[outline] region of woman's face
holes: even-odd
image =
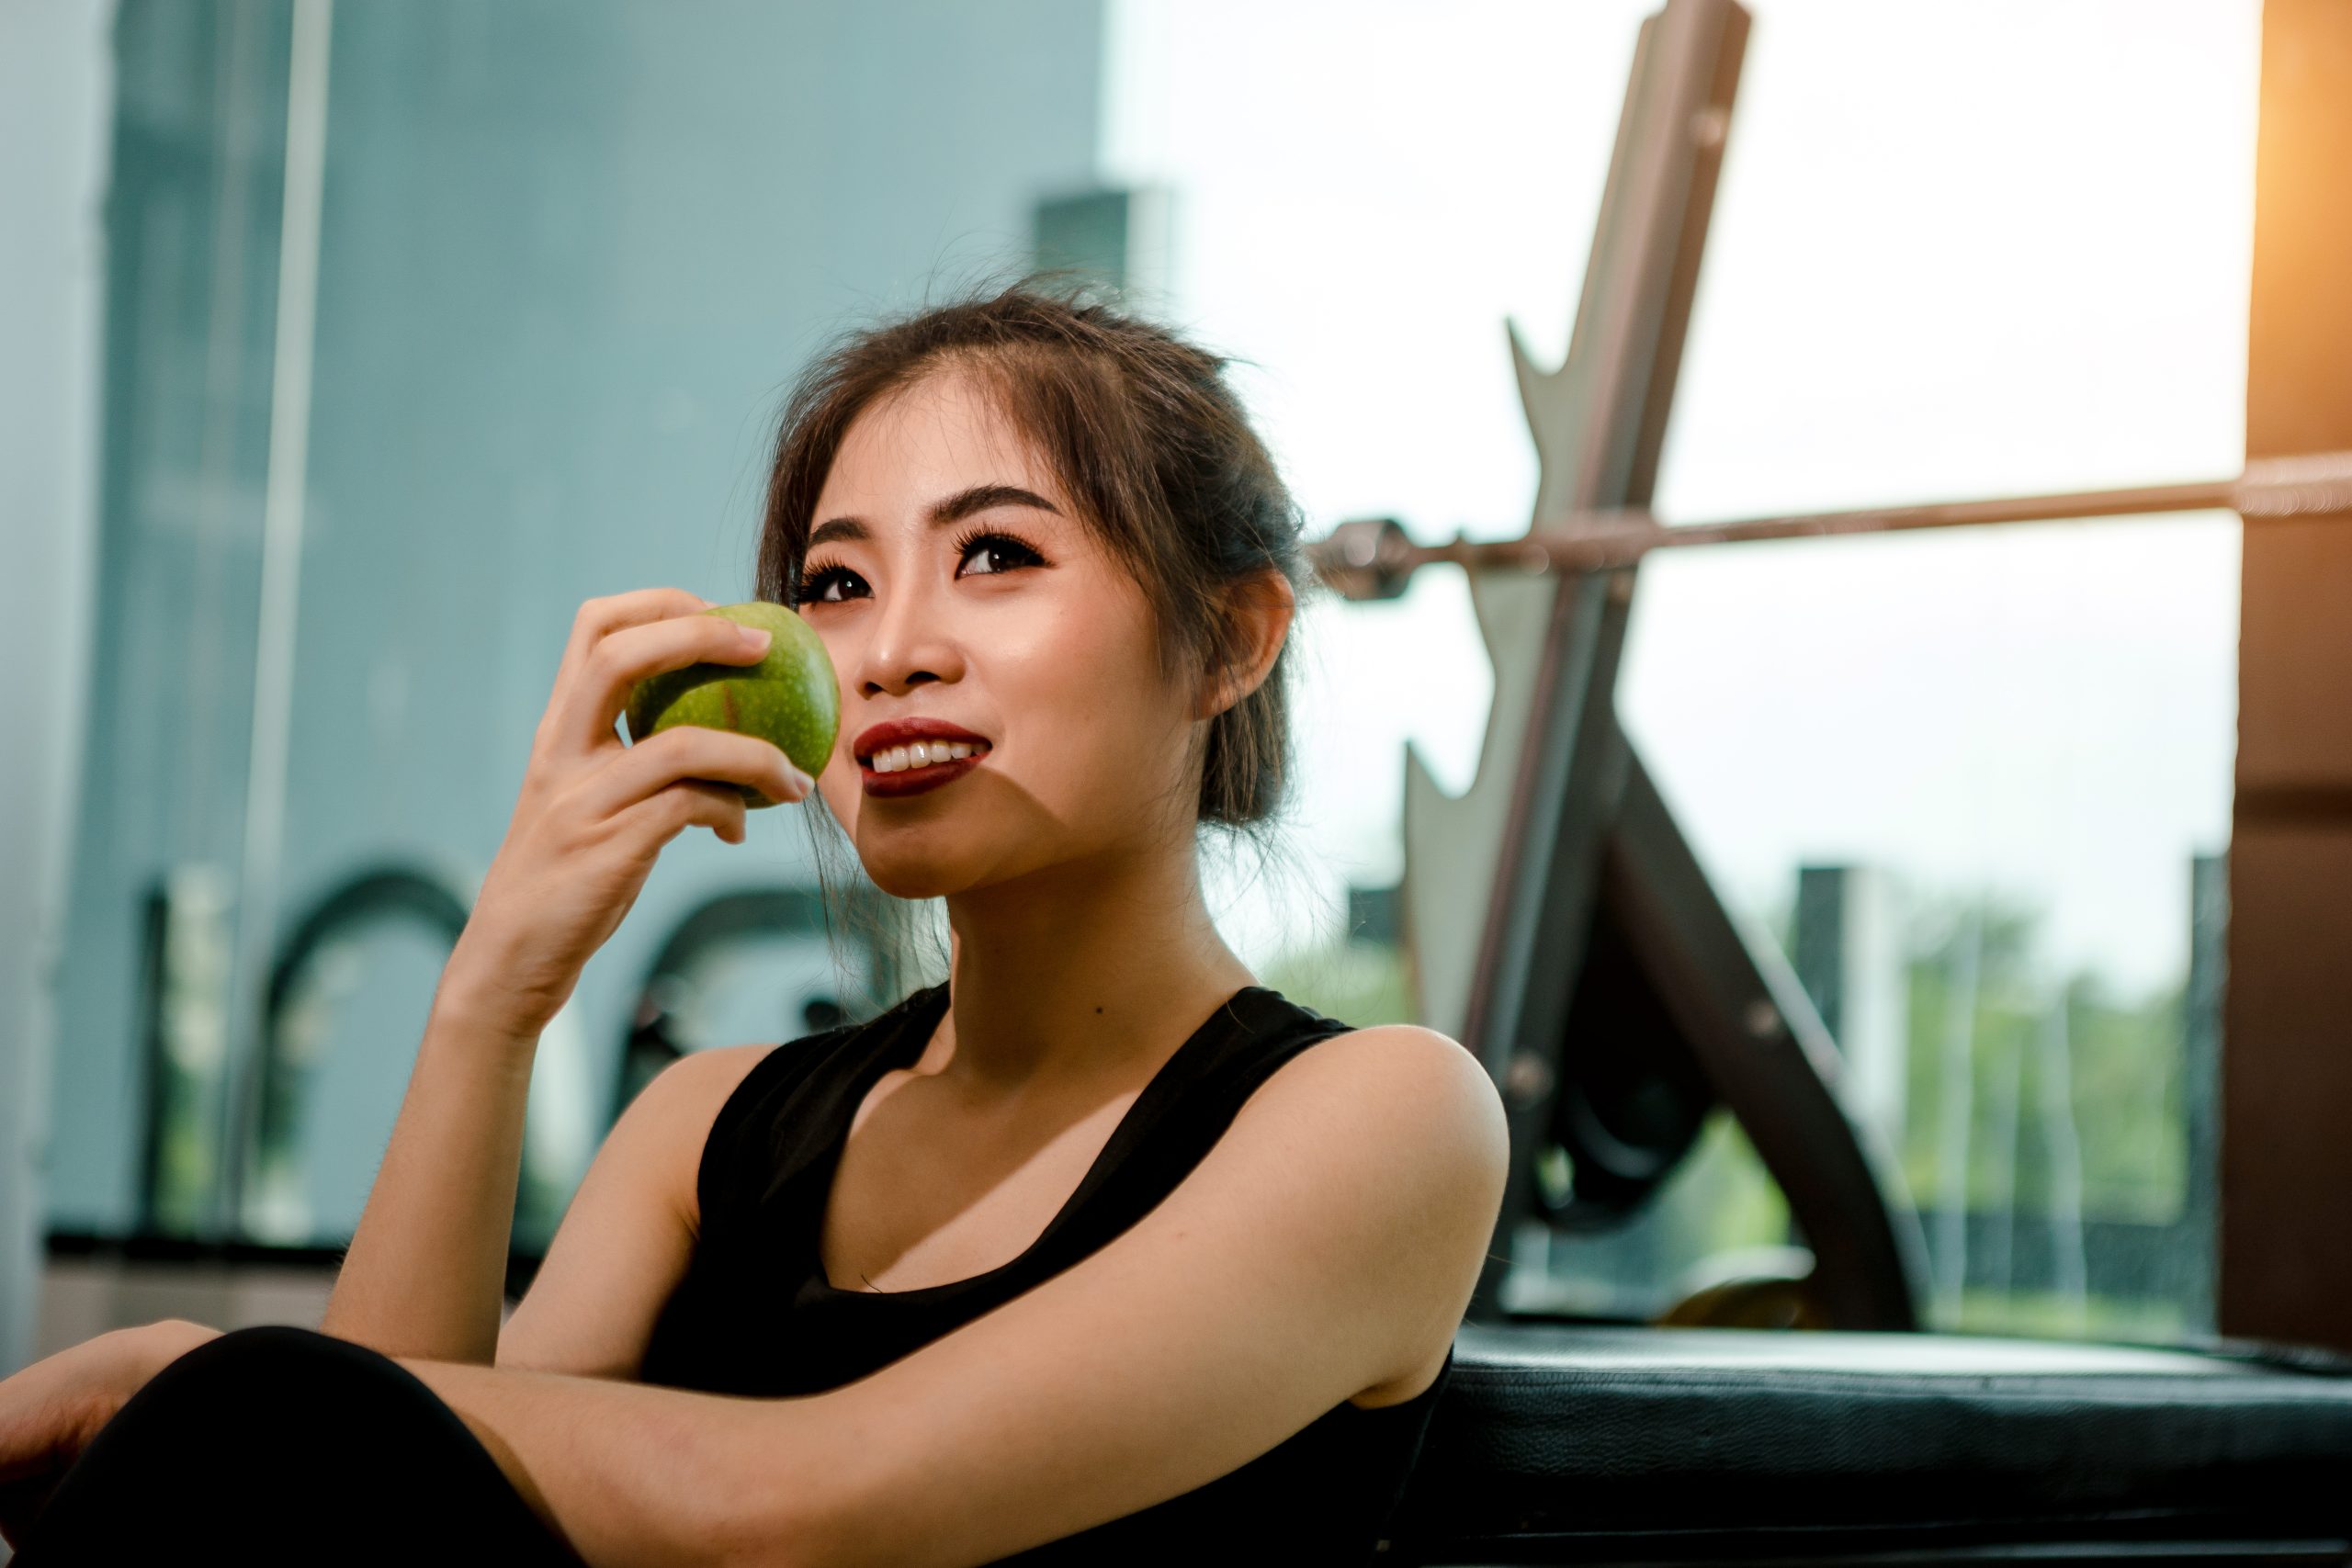
[[[818,785],[878,886],[902,898],[944,896],[1154,840],[1193,821],[1197,805],[1186,773],[1192,694],[1158,673],[1152,610],[1136,579],[1091,535],[1049,466],[963,371],[940,370],[867,407],[850,425],[814,511],[798,611],[825,641],[841,683],[841,730]],[[892,726],[929,721],[977,738],[971,758],[894,769]]]

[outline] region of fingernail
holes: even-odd
[[[772,634],[765,630],[747,627],[743,629],[741,640],[744,647],[752,650],[764,652],[772,641]]]

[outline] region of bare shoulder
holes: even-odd
[[[1419,1394],[1438,1375],[1476,1285],[1510,1176],[1510,1130],[1502,1100],[1484,1066],[1459,1042],[1427,1027],[1402,1023],[1369,1026],[1329,1037],[1284,1064],[1246,1101],[1232,1128],[1254,1146],[1309,1221],[1305,1227],[1327,1236],[1352,1235],[1363,1250],[1363,1292],[1379,1303],[1392,1347],[1374,1364],[1380,1375],[1351,1397],[1361,1407],[1377,1407]],[[1269,1189],[1262,1177],[1241,1184],[1261,1195]]]
[[[723,1099],[769,1053],[789,1047],[774,1043],[759,1043],[705,1048],[692,1052],[664,1068],[656,1079],[673,1079],[673,1093],[692,1097],[716,1092]]]
[[[1432,1177],[1452,1176],[1476,1207],[1487,1186],[1498,1196],[1509,1167],[1509,1127],[1504,1107],[1489,1073],[1464,1045],[1440,1032],[1415,1024],[1387,1023],[1351,1030],[1300,1053],[1273,1074],[1244,1108],[1338,1137],[1380,1139],[1389,1156]]]
[[[1477,1117],[1489,1109],[1499,1118],[1503,1108],[1489,1074],[1465,1046],[1438,1031],[1411,1023],[1384,1023],[1348,1031],[1299,1054],[1269,1082],[1345,1079],[1363,1084],[1367,1093],[1388,1097],[1408,1093],[1438,1092],[1446,1107]]]
[[[761,1060],[774,1051],[788,1047],[769,1043],[752,1043],[698,1049],[664,1066],[631,1103],[631,1111],[642,1101],[648,1117],[707,1134],[720,1107]]]
[[[722,1107],[751,1072],[770,1052],[786,1047],[766,1043],[698,1049],[664,1066],[626,1107],[607,1139],[607,1147],[618,1146],[616,1156],[653,1167],[678,1208],[691,1220],[696,1217],[695,1180],[704,1148]]]

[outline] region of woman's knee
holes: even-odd
[[[224,1333],[181,1355],[154,1374],[93,1438],[79,1465],[187,1494],[243,1485],[236,1477],[267,1476],[282,1494],[333,1493],[365,1481],[360,1472],[380,1458],[404,1461],[463,1477],[472,1469],[496,1470],[455,1415],[407,1370],[374,1350],[313,1330],[266,1325]]]
[[[282,1395],[308,1401],[323,1392],[318,1380],[346,1381],[356,1371],[348,1353],[373,1354],[308,1329],[273,1324],[226,1332],[198,1345],[161,1368],[123,1409],[193,1400],[213,1406],[222,1416],[271,1402]]]
[[[268,1325],[241,1328],[216,1335],[169,1362],[164,1370],[181,1369],[183,1375],[226,1375],[238,1370],[249,1373],[256,1369],[315,1355],[311,1342],[327,1337],[311,1330],[283,1325]]]

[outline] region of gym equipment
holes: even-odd
[[[1808,1287],[1834,1327],[1911,1329],[1924,1249],[1897,1170],[1834,1097],[1838,1052],[1801,986],[1776,955],[1748,949],[1617,723],[1611,696],[1634,585],[1626,570],[1550,570],[1471,573],[1473,597],[1497,676],[1477,779],[1456,799],[1408,761],[1401,912],[1426,1022],[1464,1041],[1497,1080],[1510,1121],[1512,1171],[1470,1317],[1492,1323],[1512,1317],[1501,1299],[1521,1228],[1532,1222],[1566,1232],[1623,1223],[1682,1160],[1713,1106],[1728,1106],[1788,1200],[1792,1223],[1815,1258]],[[1566,364],[1544,373],[1511,338],[1521,396],[1542,467],[1533,520],[1611,516],[1611,542],[1649,503],[1749,24],[1734,0],[1670,0],[1641,30]],[[1353,524],[1317,551],[1319,562],[1367,594],[1396,591],[1422,558],[1393,522]]]
[[[1643,507],[1579,510],[1540,524],[1518,539],[1474,542],[1462,534],[1443,544],[1416,545],[1397,519],[1382,517],[1345,521],[1310,548],[1310,560],[1321,579],[1349,600],[1396,598],[1419,567],[1443,561],[1472,570],[1574,574],[1630,569],[1655,549],[1946,528],[2230,510],[2251,521],[2352,512],[2352,452],[2336,451],[2251,461],[2237,478],[2167,485],[1779,515],[1692,525],[1667,525]]]

